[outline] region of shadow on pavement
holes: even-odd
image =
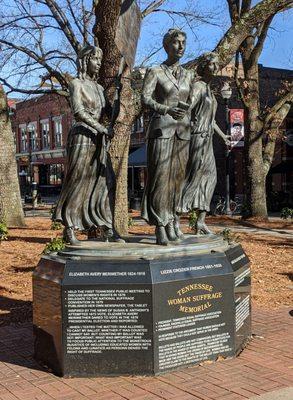
[[[0,362],[12,364],[20,367],[27,368],[40,371],[46,371],[33,359],[33,331],[31,322],[27,322],[20,324],[12,324],[8,326],[0,327]],[[20,374],[22,372],[19,370]]]
[[[32,322],[32,302],[28,300],[20,300],[11,298],[1,295],[0,298],[0,328],[5,325],[19,323],[28,322]],[[8,290],[4,287],[0,286],[0,290],[3,289]]]
[[[37,243],[46,244],[49,240],[50,242],[50,238],[34,237],[17,236],[13,236],[8,238],[8,241],[21,241],[33,243]]]

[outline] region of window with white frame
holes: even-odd
[[[55,147],[62,147],[63,143],[62,134],[62,118],[61,116],[59,117],[53,117],[54,125],[55,144]]]
[[[49,124],[49,120],[42,120],[41,123],[41,127],[42,143],[43,149],[47,149],[50,148],[50,135]]]
[[[34,151],[38,149],[38,145],[37,130],[37,123],[35,122],[30,122],[27,127],[27,130],[29,134],[29,138],[28,138],[30,141],[31,151]]]
[[[28,150],[28,139],[27,130],[25,125],[19,125],[20,137],[20,152],[27,152]]]
[[[51,164],[49,167],[49,184],[52,185],[58,185],[62,184],[63,177],[64,173],[64,165],[62,164]]]

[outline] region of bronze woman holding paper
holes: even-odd
[[[56,209],[54,219],[61,222],[65,226],[64,237],[69,243],[78,245],[80,243],[76,238],[74,230],[89,230],[99,226],[110,236],[112,237],[113,215],[109,192],[113,190],[113,179],[108,176],[108,170],[105,165],[107,156],[104,144],[107,137],[112,135],[111,131],[99,123],[106,106],[103,87],[97,83],[98,75],[101,63],[102,55],[101,49],[91,46],[84,46],[80,52],[78,60],[79,68],[78,78],[72,80],[69,85],[70,99],[72,111],[75,121],[69,133],[67,148],[68,166],[60,197]]]
[[[179,241],[183,235],[179,227],[179,219],[176,213],[179,206],[188,155],[190,133],[189,98],[193,74],[180,66],[179,61],[184,53],[186,45],[186,33],[176,29],[170,29],[164,37],[163,46],[168,55],[167,60],[158,67],[150,68],[145,75],[142,99],[143,103],[151,109],[152,113],[147,135],[147,162],[148,176],[143,200],[142,217],[150,224],[156,226],[156,234],[157,244],[167,245],[169,241]]]

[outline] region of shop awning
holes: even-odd
[[[291,160],[286,160],[288,161],[283,161],[270,169],[270,171],[269,171],[271,174],[282,173],[292,172],[293,170],[293,161]]]
[[[142,167],[142,166],[146,166],[147,156],[146,148],[146,144],[144,144],[138,149],[129,155],[128,161],[128,165],[133,167],[137,166]]]

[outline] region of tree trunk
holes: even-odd
[[[9,118],[7,100],[2,87],[0,85],[0,166],[0,221],[4,221],[9,226],[24,226],[24,216],[21,201],[20,192],[15,155],[14,139]]]
[[[123,86],[121,94],[121,101],[120,112],[115,129],[115,135],[111,144],[110,152],[112,163],[116,177],[115,209],[114,213],[115,229],[122,235],[128,234],[128,187],[127,183],[128,171],[128,157],[129,153],[130,137],[135,116],[135,112],[133,99],[133,95],[130,78],[130,72],[128,67],[123,76],[122,81]]]
[[[245,144],[246,168],[246,188],[248,212],[244,217],[249,218],[254,218],[267,219],[266,190],[266,174],[264,170],[262,155],[262,131],[259,131],[255,122],[247,112],[247,132]]]
[[[115,202],[114,219],[115,227],[119,234],[124,235],[128,233],[128,209],[127,186],[127,175],[128,157],[131,129],[135,116],[135,112],[130,77],[131,72],[128,67],[124,71],[122,77],[121,106],[114,130],[115,134],[111,142],[110,153],[112,164],[116,178],[116,185]],[[96,20],[98,21],[94,28],[94,33],[99,45],[103,51],[103,60],[100,73],[100,83],[105,89],[107,97],[111,103],[115,92],[115,78],[118,72],[121,59],[121,55],[115,43],[115,38],[119,16],[120,14],[121,0],[100,0],[96,8]]]
[[[266,192],[266,175],[263,162],[263,123],[260,119],[259,87],[258,64],[250,66],[250,62],[246,60],[244,55],[243,67],[244,67],[246,86],[244,95],[246,102],[245,108],[246,118],[246,133],[244,147],[246,162],[246,187],[248,211],[246,218],[256,218],[267,219]]]

